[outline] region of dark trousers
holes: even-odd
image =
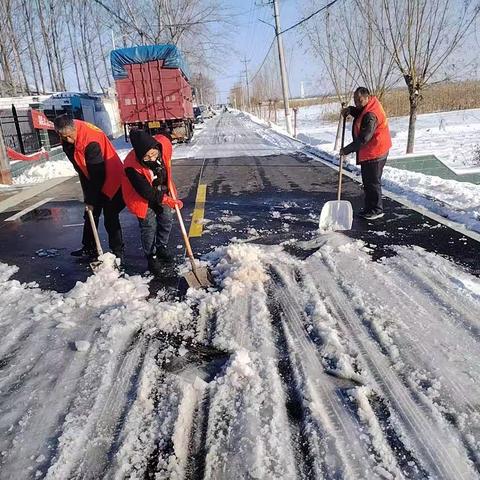
[[[152,209],[148,208],[146,216],[144,219],[138,218],[141,232],[141,241],[144,252],[147,257],[155,254],[158,248],[166,248],[172,226],[173,218],[173,210],[166,206],[164,207],[160,207],[156,212]]]
[[[120,221],[119,220],[119,214],[125,206],[120,188],[113,198],[110,199],[102,194],[102,199],[98,205],[94,205],[93,212],[95,223],[98,230],[99,218],[103,210],[104,220],[104,225],[108,235],[110,250],[117,256],[123,255],[124,246]],[[85,220],[84,225],[82,242],[85,248],[96,250],[94,238],[87,212],[85,212],[84,217]]]
[[[368,212],[379,213],[383,212],[382,192],[381,179],[384,167],[387,160],[387,156],[378,159],[360,163],[361,169],[362,180],[365,196],[365,211]]]

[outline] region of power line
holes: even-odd
[[[295,24],[280,32],[279,34],[282,34],[292,29],[309,20],[316,15],[326,9],[332,6],[340,0],[332,0],[331,2],[326,5],[325,5],[305,18],[301,20]]]
[[[305,18],[295,24],[280,32],[279,31],[279,35],[284,33],[292,29],[309,20],[314,16],[335,4],[339,0],[333,0],[326,5],[325,5]],[[257,70],[255,74],[251,78],[252,82],[259,73],[263,66],[273,46],[275,41],[275,37],[274,37],[266,54],[260,66]],[[273,28],[275,28],[274,26],[267,23],[260,19],[259,20],[263,23],[265,23]],[[272,2],[268,2],[262,5],[266,6]]]
[[[260,66],[257,70],[255,74],[251,78],[251,82],[253,82],[253,81],[259,73],[265,63],[270,52],[273,46],[275,41],[275,37],[274,37],[266,54]]]

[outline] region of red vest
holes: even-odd
[[[122,191],[125,203],[130,212],[142,219],[146,217],[148,206],[148,201],[137,193],[125,174],[122,183]],[[177,199],[177,191],[172,178],[171,168],[172,144],[169,139],[162,135],[157,135],[153,137],[162,147],[162,159],[165,166],[167,177],[167,182],[169,193],[173,192]],[[124,161],[124,168],[132,168],[137,172],[145,177],[152,186],[153,181],[153,172],[148,168],[141,165],[136,156],[134,150],[131,150]]]
[[[75,126],[77,131],[77,135],[74,146],[74,161],[88,180],[89,176],[86,164],[85,154],[85,150],[89,143],[94,142],[98,142],[105,163],[106,175],[102,191],[108,198],[112,199],[122,184],[122,177],[124,176],[123,165],[116,151],[104,132],[97,127],[87,122],[78,120],[74,120]]]
[[[391,138],[388,125],[388,121],[384,110],[381,104],[376,97],[372,96],[360,115],[354,120],[353,129],[354,136],[356,137],[360,134],[361,123],[364,115],[370,112],[376,116],[377,120],[377,126],[372,138],[367,144],[360,147],[358,154],[358,163],[369,160],[380,158],[386,155],[392,146]]]

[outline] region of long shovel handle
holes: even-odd
[[[340,201],[341,197],[342,185],[343,167],[344,159],[344,155],[340,154],[339,173],[339,179],[338,188],[337,201]],[[343,118],[342,132],[341,139],[341,149],[343,149],[344,145],[345,137],[346,123],[346,119],[344,116]]]
[[[98,256],[104,255],[103,254],[103,252],[98,234],[92,211],[91,209],[87,207],[87,214],[89,218],[90,223],[94,238],[96,246]]]
[[[175,210],[179,223],[188,256],[193,270],[196,274],[196,267],[195,260],[191,246],[181,213],[179,207],[175,204]],[[177,200],[174,189],[170,187],[169,190],[170,196],[175,200]]]

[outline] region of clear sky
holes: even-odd
[[[274,36],[274,29],[259,20],[274,24],[273,5],[263,5],[269,0],[223,0],[225,5],[229,5],[233,10],[232,20],[236,25],[236,29],[232,31],[232,55],[223,62],[224,72],[214,75],[221,101],[226,101],[231,87],[235,82],[244,77],[244,65],[241,61],[245,56],[250,61],[248,65],[250,79],[262,62]],[[320,62],[311,52],[308,40],[304,39],[302,28],[298,27],[282,35],[284,44],[291,96],[295,97],[300,96],[300,82],[304,81],[305,95],[326,94],[330,88],[330,84]],[[478,50],[480,43],[480,17],[467,37],[460,53],[449,58],[438,77],[459,80],[467,78],[478,78],[480,74],[480,64],[478,60]],[[280,7],[281,27],[284,30],[326,4],[330,0],[279,0]],[[453,0],[452,5],[457,5],[460,13],[464,0]],[[326,12],[321,12],[315,17],[318,21]]]
[[[274,29],[261,21],[274,24],[273,5],[262,6],[262,0],[246,0],[236,1],[230,0],[229,5],[235,5],[232,20],[237,27],[232,33],[232,55],[224,63],[224,71],[215,75],[215,81],[222,101],[226,101],[231,87],[243,74],[244,70],[243,57],[247,57],[250,77],[255,73],[262,62],[274,36]],[[305,95],[311,95],[316,93],[320,90],[319,81],[322,76],[321,68],[318,61],[307,52],[307,42],[302,42],[302,31],[298,28],[283,35],[283,39],[290,85],[289,85],[292,96],[300,96],[300,82],[304,81]],[[280,6],[280,18],[282,31],[303,18],[307,13],[304,0],[279,0]]]

